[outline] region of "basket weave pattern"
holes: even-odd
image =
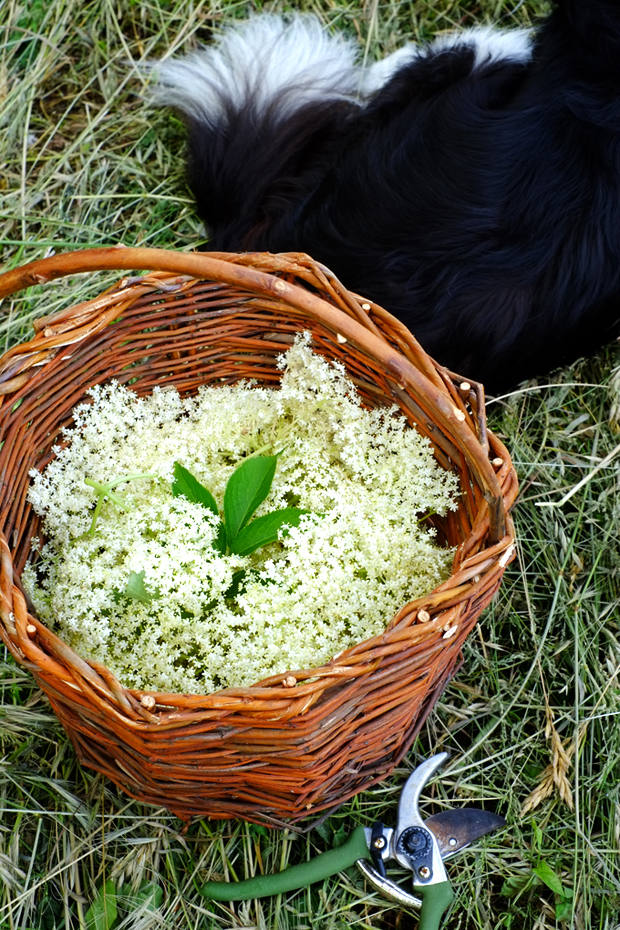
[[[385,776],[401,760],[460,661],[461,645],[497,589],[514,549],[510,510],[517,493],[516,476],[504,445],[486,430],[482,389],[446,372],[426,355],[406,328],[381,308],[346,291],[328,271],[303,255],[212,255],[118,248],[59,255],[0,276],[0,298],[30,285],[80,271],[107,269],[149,269],[147,276],[125,278],[101,296],[37,322],[35,338],[10,350],[0,361],[0,547],[0,636],[16,660],[30,669],[69,734],[81,762],[107,775],[131,796],[168,808],[180,816],[239,817],[279,825],[332,807]],[[459,475],[462,493],[458,511],[434,520],[440,541],[456,548],[452,576],[432,593],[403,607],[381,635],[352,647],[322,668],[287,672],[253,685],[202,696],[126,690],[104,666],[83,660],[31,613],[20,585],[20,574],[30,554],[30,538],[39,534],[39,520],[26,500],[30,469],[45,467],[64,427],[89,387],[115,379],[143,396],[157,386],[174,385],[181,394],[192,394],[205,383],[230,383],[246,377],[274,387],[281,377],[275,361],[301,330],[311,330],[315,351],[343,363],[367,406],[398,405],[410,422],[431,439],[439,462]]]

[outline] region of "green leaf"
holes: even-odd
[[[560,920],[569,917],[572,908],[572,904],[570,900],[563,897],[556,905],[555,910],[555,914],[556,920]]]
[[[172,484],[172,492],[174,497],[182,496],[194,503],[199,503],[208,509],[216,515],[219,515],[217,504],[213,496],[207,488],[203,485],[186,469],[178,462],[174,462],[174,480]]]
[[[233,573],[231,584],[224,594],[224,599],[233,599],[237,597],[245,587],[245,583],[247,580],[248,571],[245,569],[240,569]]]
[[[199,503],[217,516],[219,515],[217,504],[213,496],[207,488],[203,485],[186,469],[178,462],[174,463],[174,474],[175,478],[172,485],[172,492],[174,497],[182,496],[195,503]],[[224,524],[220,521],[218,532],[213,544],[215,549],[223,555],[226,551],[226,530]]]
[[[127,597],[136,600],[142,603],[148,604],[159,597],[159,591],[151,595],[147,590],[144,582],[145,574],[145,569],[138,573],[131,571],[126,587],[122,593]]]
[[[85,918],[86,927],[90,930],[110,930],[117,917],[116,889],[113,881],[107,881],[98,892],[96,897],[86,913]]]
[[[315,832],[321,837],[328,846],[332,846],[333,842],[334,830],[329,818],[328,820],[314,828]]]
[[[511,876],[504,881],[499,894],[505,897],[512,897],[517,895],[524,891],[529,886],[532,881],[532,876],[530,872],[529,873]]]
[[[239,465],[229,478],[224,495],[224,515],[227,533],[228,544],[232,551],[238,551],[231,546],[237,535],[245,526],[268,494],[272,484],[277,464],[278,456],[259,456],[255,458],[247,459]]]
[[[162,888],[154,882],[151,881],[142,883],[137,893],[133,898],[132,903],[134,910],[142,909],[147,913],[153,913],[157,911],[163,902],[164,898],[164,893]]]
[[[559,895],[566,895],[561,880],[555,871],[545,862],[542,861],[532,870],[543,882],[548,887],[554,892]]]
[[[155,881],[143,881],[138,890],[134,890],[131,884],[123,884],[117,890],[117,903],[121,911],[130,914],[138,911],[151,914],[156,912],[163,902],[164,898],[164,891]]]
[[[526,763],[523,767],[523,772],[529,779],[533,780],[537,780],[545,769],[545,765],[537,765]]]
[[[250,554],[261,547],[277,540],[279,532],[283,526],[298,526],[302,515],[308,512],[297,508],[285,508],[280,510],[272,512],[254,520],[248,526],[241,530],[229,545],[232,553],[243,556]]]

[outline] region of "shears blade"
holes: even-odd
[[[442,860],[459,851],[482,836],[505,825],[505,819],[495,813],[479,809],[468,808],[446,810],[425,819],[424,826],[432,832],[437,841]]]

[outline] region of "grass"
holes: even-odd
[[[229,906],[210,904],[196,890],[206,877],[242,877],[259,868],[271,872],[324,850],[358,822],[392,821],[402,781],[420,759],[441,748],[452,752],[450,765],[425,796],[426,811],[469,800],[496,808],[508,818],[508,827],[449,863],[458,898],[445,924],[451,930],[618,930],[620,926],[620,551],[619,358],[611,346],[596,357],[488,404],[491,425],[509,445],[522,484],[515,517],[519,539],[518,559],[510,566],[500,595],[466,645],[464,666],[434,711],[407,760],[388,781],[349,802],[323,826],[307,834],[273,833],[239,822],[198,822],[187,829],[170,814],[130,801],[99,776],[77,766],[71,745],[27,673],[6,658],[0,665],[0,808],[0,930],[149,930],[248,930],[371,929],[404,930],[416,926],[416,917],[369,892],[356,870],[286,897]],[[247,14],[248,2],[184,0],[32,0],[25,5],[6,0],[0,11],[0,243],[4,268],[68,248],[125,243],[192,249],[204,240],[182,175],[183,131],[174,115],[145,108],[133,62],[204,42],[221,21]],[[547,4],[498,0],[365,0],[309,0],[297,6],[317,11],[328,23],[358,35],[368,58],[394,49],[407,38],[425,38],[452,26],[494,20],[507,26],[530,23]],[[105,275],[92,282],[80,277],[4,301],[0,323],[1,349],[29,336],[32,319],[103,290]],[[567,502],[556,505],[586,478]]]

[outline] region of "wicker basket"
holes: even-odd
[[[185,254],[158,250],[113,248],[58,255],[0,276],[0,296],[68,274],[105,269],[151,269],[147,276],[126,278],[99,297],[38,321],[35,338],[8,351],[0,361],[1,498],[0,503],[0,636],[16,660],[30,669],[69,734],[82,763],[105,774],[131,796],[167,808],[185,820],[194,816],[237,817],[278,825],[333,807],[387,775],[406,753],[431,708],[459,665],[462,643],[495,592],[514,551],[510,510],[517,492],[516,476],[504,445],[486,430],[482,386],[466,383],[434,364],[403,325],[382,309],[347,292],[327,270],[304,255]],[[407,418],[432,440],[440,465],[459,474],[462,492],[459,510],[436,522],[440,540],[457,548],[451,578],[427,596],[404,606],[380,636],[356,645],[322,668],[288,672],[246,688],[231,689],[207,696],[149,693],[125,689],[104,666],[80,658],[30,612],[19,579],[40,523],[26,501],[29,470],[46,466],[59,435],[89,387],[113,378],[146,395],[157,385],[174,384],[182,394],[194,393],[200,384],[230,382],[250,377],[268,385],[279,381],[276,359],[303,329],[312,331],[317,352],[343,362],[368,407],[397,403]]]

